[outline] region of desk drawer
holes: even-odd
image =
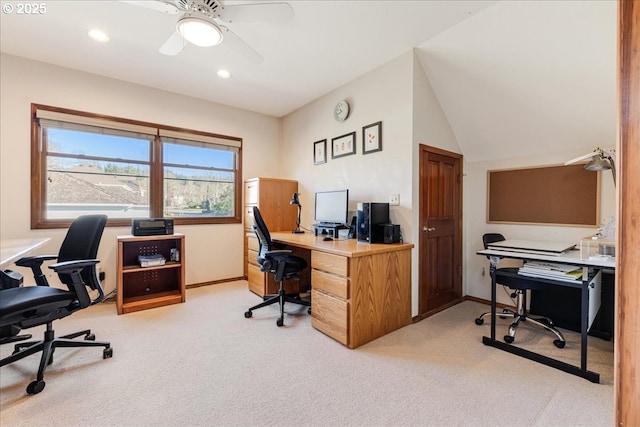
[[[255,235],[256,234],[252,234],[247,236],[247,245],[248,249],[257,253],[259,250],[259,242]]]
[[[252,229],[252,227],[255,223],[255,221],[253,213],[253,209],[254,205],[247,205],[244,209],[244,226],[246,231],[255,235]]]
[[[338,276],[313,269],[311,273],[311,281],[313,288],[319,291],[323,291],[344,299],[349,299],[349,278]]]
[[[348,345],[348,310],[349,304],[348,302],[334,297],[322,292],[312,289],[312,326],[320,331],[333,338],[344,345]]]
[[[248,276],[247,278],[249,290],[255,293],[260,296],[265,296],[265,274],[261,271],[259,267],[250,263],[247,267]]]
[[[253,250],[249,249],[247,252],[247,261],[248,263],[257,267],[260,268],[260,265],[257,260],[257,254],[259,253]]]
[[[245,204],[254,204],[258,203],[258,194],[259,186],[257,181],[250,182],[245,182]]]
[[[344,277],[348,277],[349,273],[349,260],[347,257],[316,251],[312,251],[311,258],[312,269],[319,270],[335,274]]]

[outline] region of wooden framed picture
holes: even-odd
[[[351,155],[356,153],[355,145],[356,131],[349,133],[332,139],[332,159],[345,156]]]
[[[314,142],[314,165],[324,164],[327,160],[326,151],[326,144],[327,140],[326,139]]]
[[[381,121],[362,127],[362,136],[363,154],[367,154],[383,150],[382,149],[382,128],[381,130],[382,122]]]

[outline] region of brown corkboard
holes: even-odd
[[[488,171],[488,181],[487,222],[492,223],[501,222],[512,223],[551,224],[581,226],[597,226],[599,222],[599,174],[585,170],[582,164],[563,166],[555,166]]]

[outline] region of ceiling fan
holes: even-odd
[[[287,2],[267,2],[231,5],[225,5],[224,0],[122,0],[123,2],[170,14],[180,14],[174,32],[159,49],[160,53],[172,56],[179,54],[188,43],[203,47],[214,46],[223,42],[230,48],[242,55],[249,61],[255,63],[261,63],[264,59],[259,53],[227,27],[228,24],[239,22],[284,22],[293,16],[293,8]]]

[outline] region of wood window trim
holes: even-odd
[[[151,127],[174,133],[181,133],[187,135],[201,136],[205,139],[214,139],[231,141],[229,145],[239,147],[236,156],[236,178],[234,188],[234,209],[233,216],[225,217],[174,217],[174,224],[179,225],[218,224],[238,224],[242,222],[242,138],[189,129],[98,114],[76,110],[31,103],[31,177],[30,182],[31,206],[30,213],[31,229],[46,229],[67,228],[71,225],[72,219],[47,219],[45,202],[46,192],[46,174],[44,170],[47,160],[46,154],[41,148],[40,134],[41,129],[37,115],[37,110],[45,110],[57,113],[66,114],[97,120],[103,120],[135,126]],[[152,147],[151,160],[151,168],[156,168],[150,179],[150,211],[163,213],[163,176],[161,144],[153,143]],[[107,222],[107,226],[131,226],[131,218],[110,218]]]

